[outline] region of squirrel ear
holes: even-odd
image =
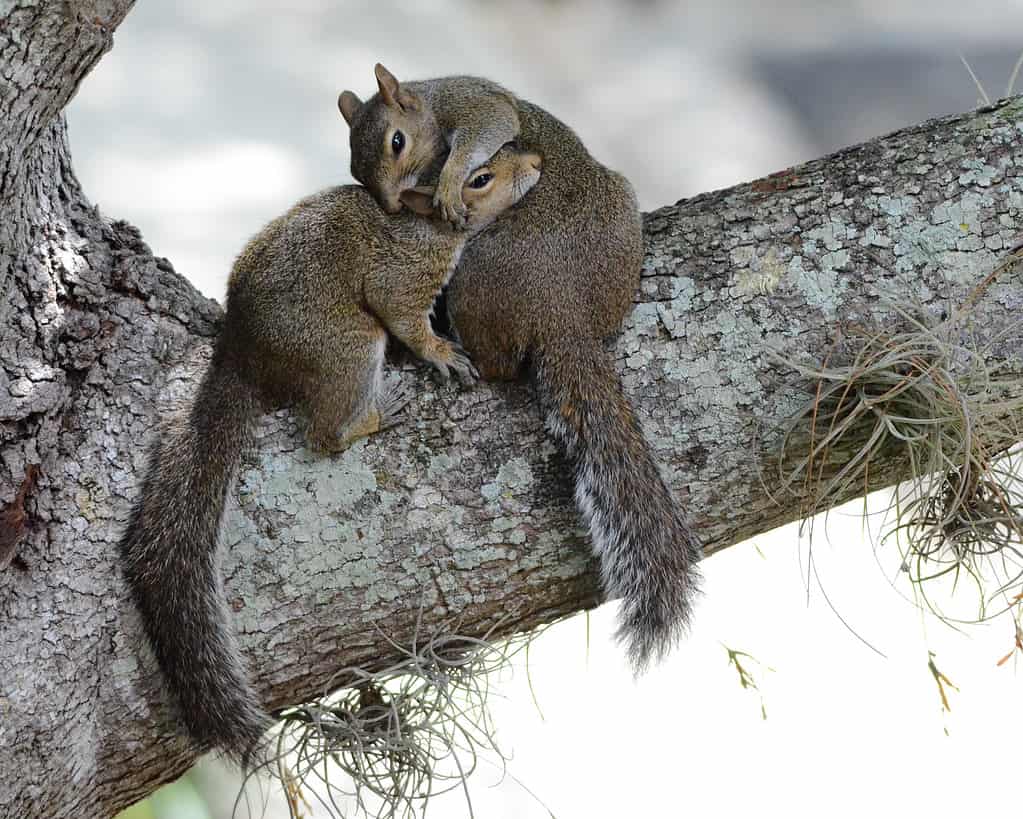
[[[361,109],[363,104],[359,97],[349,90],[345,90],[339,95],[338,102],[339,109],[348,125],[351,126],[355,117]]]
[[[402,191],[399,197],[402,203],[412,211],[417,214],[424,216],[432,216],[434,213],[434,189],[427,187],[418,187]]]
[[[388,106],[401,108],[401,104],[399,98],[401,92],[398,80],[382,64],[377,63],[374,70],[378,85],[380,96]]]
[[[409,91],[404,87],[400,87],[397,97],[397,100],[401,108],[405,111],[421,111],[422,104],[419,96]]]

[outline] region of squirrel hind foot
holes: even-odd
[[[406,410],[413,396],[413,390],[400,379],[385,388],[378,404],[379,424],[378,431],[382,431],[399,425],[404,419]]]

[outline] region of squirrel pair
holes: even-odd
[[[149,454],[148,472],[120,545],[124,576],[161,669],[191,738],[203,749],[219,747],[244,764],[270,722],[253,691],[231,633],[216,552],[227,492],[260,413],[286,405],[299,404],[308,415],[307,442],[312,449],[335,452],[394,423],[410,398],[404,389],[383,387],[382,370],[388,331],[447,378],[452,369],[465,381],[477,375],[460,347],[435,335],[429,322],[434,300],[450,276],[469,238],[526,195],[541,175],[540,156],[504,147],[468,175],[459,190],[468,230],[460,232],[433,215],[433,190],[402,190],[399,200],[413,212],[388,217],[366,189],[355,185],[333,187],[304,199],[262,229],[241,251],[229,278],[225,319],[210,364],[186,413],[166,420]]]
[[[377,64],[377,93],[364,102],[348,90],[337,101],[350,130],[352,175],[367,188],[335,188],[301,202],[255,237],[239,257],[229,283],[227,317],[209,369],[187,418],[167,426],[151,453],[150,469],[121,546],[128,585],[189,733],[204,748],[218,747],[243,761],[269,722],[252,691],[231,636],[215,557],[218,531],[228,487],[254,420],[267,407],[297,401],[308,407],[310,445],[334,450],[391,422],[406,398],[379,388],[385,325],[424,359],[468,376],[510,381],[528,367],[553,434],[575,464],[575,499],[592,537],[606,592],[622,599],[619,634],[637,671],[672,648],[687,624],[698,578],[699,542],[674,503],[604,345],[631,306],[643,257],[641,222],[635,195],[626,179],[595,161],[572,130],[547,112],[486,79],[456,76],[403,84]],[[447,295],[448,316],[472,362],[458,348],[434,336],[427,321],[428,303],[453,272]],[[390,277],[375,303],[363,298],[356,285]],[[416,186],[436,170],[443,161],[433,195]],[[404,207],[439,217],[432,222],[401,212]]]

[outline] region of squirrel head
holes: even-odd
[[[500,214],[520,201],[541,177],[542,160],[539,154],[521,151],[511,144],[502,147],[488,162],[471,173],[462,189],[462,199],[467,208],[467,226],[470,233],[477,232],[493,222]],[[434,216],[433,187],[416,187],[400,192],[400,202],[419,215]]]
[[[442,131],[429,108],[417,94],[401,86],[398,79],[379,63],[374,67],[379,92],[365,102],[348,89],[340,94],[337,105],[350,128],[351,174],[371,192],[386,212],[394,214],[401,210],[400,194],[404,190],[416,186],[420,176],[445,149]]]

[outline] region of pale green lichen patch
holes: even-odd
[[[406,520],[409,531],[416,532],[425,531],[446,532],[461,523],[465,510],[460,506],[449,503],[440,489],[433,487],[422,487],[415,490],[412,494]]]
[[[695,283],[690,276],[672,276],[670,287],[671,297],[673,302],[680,302],[679,306],[685,309],[689,309],[697,292]]]
[[[914,209],[915,201],[912,199],[901,197],[881,196],[877,198],[877,206],[881,212],[891,217],[901,218],[907,215]]]
[[[831,319],[837,315],[838,305],[848,285],[836,275],[836,270],[849,264],[849,252],[844,250],[833,254],[827,254],[821,258],[821,269],[808,268],[804,265],[808,261],[802,256],[795,256],[788,265],[787,280],[797,291],[801,293],[808,304],[816,307]]]
[[[922,222],[914,222],[904,227],[898,240],[892,250],[897,258],[896,267],[897,272],[912,272],[921,266],[939,264],[944,253],[955,248],[960,235],[960,228],[947,221],[942,225],[933,225]]]
[[[338,456],[322,457],[302,449],[296,454],[264,452],[260,454],[260,464],[254,469],[243,471],[239,478],[239,493],[244,503],[297,516],[302,495],[307,492],[312,496],[306,499],[320,507],[342,510],[349,509],[363,496],[377,488],[376,476],[360,456],[365,444],[360,441]],[[293,469],[302,469],[302,480],[296,483]],[[296,491],[296,486],[303,487],[306,492]]]
[[[705,410],[715,406],[733,407],[748,404],[762,392],[756,378],[757,352],[761,345],[756,320],[744,311],[734,309],[730,305],[695,324],[689,343],[707,353],[691,360],[692,352],[682,352],[676,344],[662,346],[657,352],[657,359],[662,369],[659,389],[667,395],[669,382],[677,382],[679,395],[692,396]],[[723,438],[728,436],[732,425],[737,422],[735,418],[715,415],[715,422],[722,423]],[[654,442],[655,449],[677,449],[678,437],[672,433],[664,442]],[[657,427],[644,427],[653,436],[657,434]],[[671,423],[656,424],[670,429]]]
[[[862,246],[867,246],[884,248],[888,248],[892,246],[892,241],[890,237],[878,230],[875,226],[872,225],[867,227],[859,241]]]
[[[670,281],[670,300],[666,302],[657,302],[653,304],[656,316],[672,338],[678,338],[684,335],[687,322],[686,318],[692,309],[696,290],[695,284],[689,276],[673,276]],[[634,353],[634,348],[629,350]]]
[[[506,542],[498,538],[489,537],[481,544],[477,544],[472,548],[461,549],[454,551],[451,557],[451,564],[460,571],[471,571],[483,565],[507,559],[508,554],[506,549],[490,545],[496,542],[501,543]]]
[[[807,303],[818,308],[829,317],[835,316],[847,287],[846,283],[837,273],[852,269],[852,257],[847,247],[848,243],[855,241],[877,243],[879,234],[875,231],[870,238],[861,240],[858,229],[838,219],[832,218],[823,224],[806,232],[802,241],[802,253],[789,259],[785,272],[787,282],[804,297]],[[907,206],[903,199],[883,197],[874,204],[895,218],[904,213]]]
[[[352,586],[365,588],[368,594],[373,589],[378,596],[384,591],[378,587],[385,584],[374,584],[374,580],[378,577],[378,571],[374,561],[366,559],[356,559],[346,562],[344,569],[347,584]]]
[[[976,184],[982,187],[988,187],[992,185],[994,179],[998,174],[998,169],[976,158],[971,158],[962,160],[962,166],[965,170],[959,177],[959,184],[964,185]]]
[[[961,284],[967,284],[976,279],[977,271],[990,268],[994,261],[992,251],[986,247],[983,237],[964,230],[963,225],[950,219],[943,224],[913,223],[903,227],[900,238],[894,248],[896,259],[895,270],[900,273],[915,273],[923,266],[930,266],[941,270],[945,280]],[[952,208],[953,215],[968,219],[968,212]]]
[[[808,241],[804,245],[805,252],[812,253],[818,252],[818,241],[828,251],[837,251],[843,248],[847,239],[851,238],[850,233],[856,232],[839,221],[831,220],[818,227],[806,232],[805,236]]]
[[[372,513],[358,522],[352,518],[356,504],[376,491],[377,483],[372,471],[365,461],[365,444],[361,442],[339,456],[319,456],[293,444],[293,438],[284,438],[274,446],[264,440],[257,467],[243,471],[238,480],[242,513],[230,512],[226,517],[223,540],[238,561],[259,575],[271,564],[286,563],[293,568],[286,576],[285,599],[292,599],[290,585],[300,589],[310,576],[329,577],[331,581],[319,584],[327,598],[341,590],[371,586],[380,569],[373,561],[381,552],[380,540],[390,511],[395,505],[393,493],[379,493]],[[253,615],[243,606],[238,615],[243,627]],[[392,592],[376,590],[372,593],[377,603]],[[294,616],[290,606],[282,607],[280,618]],[[266,628],[262,617],[253,627]],[[359,600],[364,609],[372,604]]]
[[[346,451],[338,458],[321,458],[309,465],[307,476],[313,487],[313,494],[317,504],[343,510],[351,508],[360,498],[377,488],[377,481],[373,472],[360,457],[365,443],[361,442]]]
[[[648,252],[644,258],[643,264],[641,270],[641,276],[644,277],[659,275],[673,272],[677,264],[678,260],[675,256],[665,253],[655,252]]]
[[[528,462],[524,458],[516,457],[503,464],[493,480],[482,485],[480,493],[486,501],[495,501],[501,498],[511,498],[518,494],[520,494],[534,483],[534,477]]]
[[[954,240],[959,238],[960,233],[977,232],[981,229],[982,221],[982,209],[992,206],[992,200],[990,196],[970,192],[966,192],[959,200],[941,204],[937,206],[931,211],[930,220],[933,225],[951,225],[959,232],[953,231],[950,235]]]
[[[490,527],[497,532],[505,532],[515,528],[523,522],[520,518],[508,517],[498,517],[493,520]]]
[[[625,320],[625,328],[628,333],[626,344],[626,349],[635,349],[642,343],[641,338],[657,338],[659,318],[656,302],[637,305]]]
[[[459,467],[461,463],[461,458],[445,453],[440,453],[431,456],[427,469],[426,474],[427,479],[433,481],[443,477]]]
[[[452,521],[452,517],[447,511],[440,508],[435,507],[427,509],[416,509],[410,510],[406,518],[406,524],[409,532],[418,532],[424,530],[445,530]]]
[[[705,356],[695,359],[685,368],[671,366],[666,361],[665,372],[666,377],[680,380],[696,396],[695,400],[705,409],[724,406],[736,406],[743,398],[740,391],[736,386],[725,381],[730,372],[723,359],[715,350]],[[748,366],[739,365],[737,369],[747,370]]]
[[[716,332],[726,336],[732,336],[736,332],[737,326],[737,317],[735,313],[729,310],[721,310],[707,325],[708,331],[712,333]]]
[[[826,271],[830,271],[849,270],[851,266],[851,257],[849,251],[843,248],[826,254],[821,258],[822,268]],[[841,280],[834,279],[840,290],[842,285]]]
[[[654,359],[655,355],[653,351],[646,349],[639,349],[633,354],[629,356],[625,359],[625,364],[629,369],[638,370],[644,370]]]

